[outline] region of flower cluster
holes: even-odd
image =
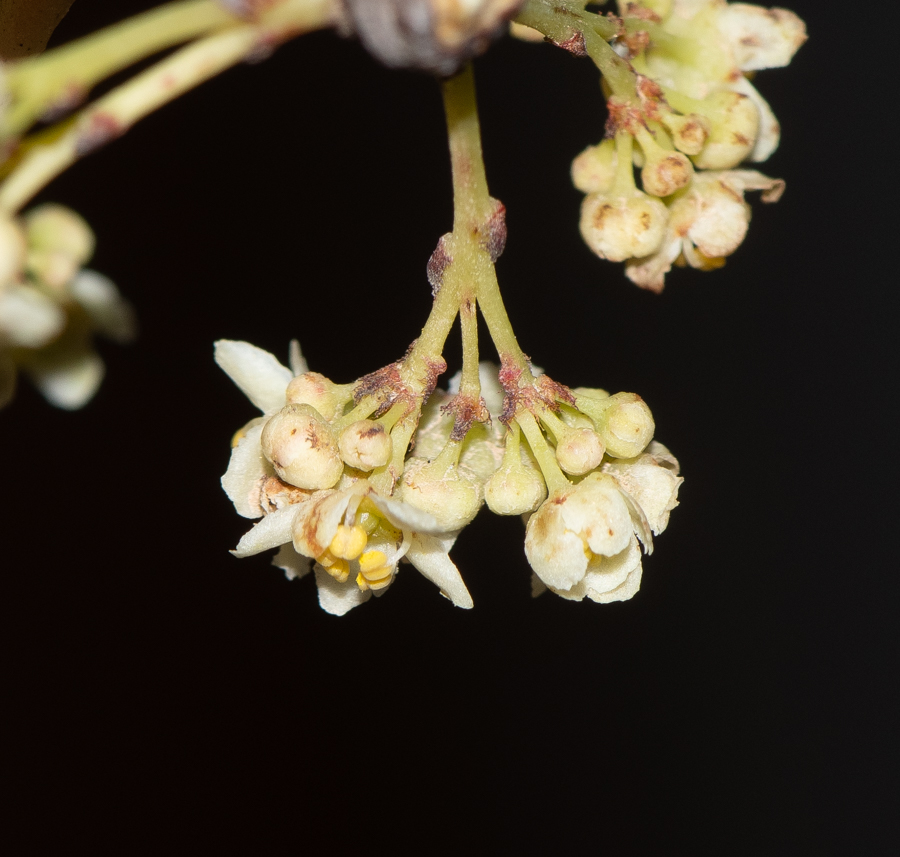
[[[50,403],[65,409],[79,409],[96,393],[104,373],[104,363],[92,348],[92,335],[98,332],[122,344],[134,338],[136,328],[133,311],[108,278],[83,266],[93,254],[94,236],[87,224],[75,212],[58,205],[47,204],[33,209],[20,218],[0,217],[0,408],[13,398],[18,370],[24,371]]]
[[[735,169],[746,161],[764,162],[778,146],[780,131],[774,114],[747,76],[760,69],[786,66],[806,38],[804,22],[792,12],[721,0],[619,0],[622,25],[612,46],[629,64],[634,87],[609,86],[607,138],[582,152],[571,165],[574,184],[585,193],[580,224],[585,243],[601,258],[626,262],[626,275],[639,286],[659,292],[673,263],[708,270],[716,268],[742,243],[750,218],[750,209],[744,200],[746,190],[761,190],[765,203],[778,200],[785,184],[753,170]],[[641,189],[635,184],[634,167],[640,169]]]
[[[262,413],[237,432],[222,486],[240,515],[259,521],[241,540],[233,553],[241,558],[277,547],[274,563],[294,580],[314,569],[321,607],[337,616],[390,588],[401,560],[411,563],[458,607],[471,608],[473,600],[448,552],[461,532],[485,503],[497,514],[527,516],[525,552],[541,584],[568,599],[606,601],[629,599],[639,587],[641,568],[640,540],[649,552],[653,535],[664,530],[680,484],[677,463],[664,447],[651,441],[654,423],[646,405],[634,394],[609,395],[601,390],[570,390],[545,378],[480,364],[480,400],[473,405],[460,390],[460,375],[451,381],[448,391],[430,389],[418,399],[403,395],[402,362],[344,386],[310,370],[293,342],[289,369],[266,351],[244,342],[221,341],[216,344],[216,361]]]

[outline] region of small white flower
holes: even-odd
[[[671,203],[668,228],[659,250],[651,256],[630,261],[626,266],[626,275],[639,286],[658,292],[664,287],[665,276],[679,257],[692,267],[703,269],[719,267],[725,258],[736,250],[746,236],[752,211],[743,198],[747,190],[761,190],[763,202],[776,202],[784,191],[784,181],[773,179],[753,170],[731,170],[726,171],[709,171],[697,174],[689,187]]]
[[[649,546],[650,534],[646,519],[636,504],[622,491],[613,477],[596,471],[577,484],[554,492],[528,521],[525,544],[526,555],[537,577],[555,593],[572,600],[581,600],[586,597],[598,603],[630,599],[639,588],[641,573],[641,554],[636,534]]]
[[[262,518],[240,541],[233,553],[240,558],[278,547],[274,562],[291,580],[307,575],[314,562],[320,605],[328,612],[339,615],[385,591],[393,581],[401,558],[411,563],[458,607],[471,608],[472,599],[448,553],[459,532],[440,527],[432,516],[397,499],[381,495],[366,480],[345,474],[336,488],[312,492],[291,486],[279,479],[261,447],[261,437],[268,418],[285,407],[286,391],[295,374],[308,371],[297,346],[292,348],[293,374],[271,354],[244,342],[221,341],[216,344],[216,361],[266,416],[253,420],[238,433],[222,485],[240,515],[250,518]]]

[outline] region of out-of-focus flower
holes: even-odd
[[[626,273],[637,285],[657,291],[662,290],[665,274],[676,260],[703,270],[714,270],[743,241],[750,213],[742,197],[746,189],[762,189],[764,202],[777,201],[785,183],[739,167],[743,161],[764,162],[778,146],[781,129],[769,106],[746,75],[758,70],[786,66],[807,37],[802,20],[790,11],[715,0],[619,0],[625,28],[614,47],[631,62],[636,82],[634,96],[614,95],[609,101],[608,135],[616,137],[584,150],[572,164],[573,183],[587,194],[582,207],[581,230],[587,244],[599,257],[628,263]],[[615,210],[607,199],[624,181],[623,172],[632,170],[632,161],[641,171],[643,197],[632,204],[631,219],[609,217]],[[637,147],[626,155],[621,140],[624,134],[634,139]]]
[[[97,333],[120,343],[130,342],[137,333],[133,309],[110,280],[98,272],[82,268],[93,252],[94,237],[86,223],[76,213],[58,205],[44,205],[25,214],[21,223],[10,219],[0,220],[0,394],[0,407],[12,398],[19,369],[25,373],[52,404],[65,409],[79,409],[91,399],[101,383],[105,370],[103,362],[93,349],[92,338]]]
[[[784,182],[751,170],[732,170],[698,173],[691,186],[670,202],[670,216],[665,236],[659,249],[652,256],[628,261],[625,274],[637,285],[657,292],[663,289],[665,275],[675,263],[685,264],[701,270],[712,270],[722,266],[726,258],[740,246],[746,234],[751,217],[751,208],[743,199],[747,190],[761,190],[763,202],[776,202],[784,191]]]
[[[447,76],[457,71],[463,63],[485,50],[493,39],[503,34],[509,20],[525,0],[340,0],[341,24],[345,31],[357,35],[370,53],[387,66],[417,69]]]

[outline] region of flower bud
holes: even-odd
[[[93,254],[95,243],[94,235],[88,224],[80,215],[64,206],[53,204],[45,204],[30,210],[24,217],[28,245],[31,250],[52,252],[64,254],[74,260],[78,267],[87,262]]]
[[[630,196],[616,197],[611,194],[593,193],[586,196],[582,204],[580,226],[581,234],[591,250],[601,257],[613,261],[622,261],[628,258],[647,256],[656,251],[662,242],[668,218],[667,208],[661,201],[635,189]]]
[[[611,137],[596,145],[587,148],[574,159],[571,166],[571,175],[573,183],[577,189],[585,193],[608,192],[612,186],[616,173],[616,157],[615,142]]]
[[[24,217],[29,248],[26,266],[34,276],[53,288],[60,288],[70,282],[78,271],[93,253],[95,240],[92,232],[84,219],[66,207],[48,203],[31,211]]]
[[[521,515],[535,510],[547,496],[547,490],[543,479],[537,470],[512,459],[509,463],[505,462],[491,477],[485,485],[485,501],[493,513],[500,515]]]
[[[383,424],[368,419],[364,419],[353,423],[342,431],[337,442],[341,457],[347,465],[360,470],[369,471],[388,463],[392,454],[392,441]]]
[[[398,494],[399,499],[433,516],[443,530],[448,532],[461,529],[475,517],[484,499],[482,484],[468,477],[455,465],[448,467],[441,464],[439,459],[432,463],[416,458],[412,458],[407,461]]]
[[[650,409],[638,394],[621,392],[603,399],[577,394],[576,403],[579,410],[591,417],[601,438],[605,442],[607,455],[618,458],[631,458],[641,453],[652,438],[655,426]]]
[[[297,487],[310,490],[326,489],[335,486],[343,472],[343,463],[340,457],[337,444],[329,428],[317,411],[305,404],[289,404],[268,420],[262,432],[260,440],[263,453],[272,464],[281,479]]]
[[[641,180],[645,192],[656,197],[666,197],[688,184],[693,176],[693,170],[690,162],[684,154],[664,148],[658,144],[649,133],[645,130],[638,133],[638,140],[644,155],[644,164],[641,171]]]
[[[619,393],[610,398],[615,401],[615,405],[607,410],[602,428],[598,425],[598,430],[606,443],[606,451],[611,456],[619,458],[630,458],[640,454],[653,437],[655,425],[650,409],[638,395],[629,393]]]
[[[697,113],[691,113],[685,116],[672,113],[664,113],[661,117],[662,122],[672,135],[674,144],[678,149],[688,155],[698,155],[703,148],[709,136],[711,129],[711,123],[707,118]]]
[[[588,473],[596,468],[601,462],[605,449],[603,441],[598,433],[588,428],[578,428],[565,433],[556,445],[556,458],[562,470],[570,475],[579,476]]]
[[[710,96],[704,101],[705,113],[711,122],[710,134],[701,152],[693,158],[695,166],[704,169],[720,170],[735,167],[748,157],[753,149],[759,130],[760,120],[758,108],[747,95],[731,91],[722,91]]]
[[[327,421],[332,420],[343,402],[341,398],[337,393],[337,386],[325,376],[315,372],[307,372],[292,379],[288,385],[286,392],[286,403],[291,404],[303,404],[311,406]]]

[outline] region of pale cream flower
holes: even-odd
[[[71,410],[83,407],[95,394],[105,373],[105,365],[92,346],[93,335],[97,333],[124,345],[136,336],[136,324],[133,309],[109,279],[95,271],[84,269],[77,273],[71,282],[54,294],[49,294],[31,285],[11,285],[0,296],[0,351],[7,350],[7,362],[13,362],[26,374],[49,402],[58,407]],[[5,394],[0,390],[0,402]]]
[[[698,172],[690,186],[672,201],[668,226],[659,250],[647,258],[631,260],[626,265],[626,276],[639,286],[658,292],[664,287],[665,276],[678,259],[695,268],[708,269],[719,267],[725,258],[736,250],[746,236],[752,211],[743,198],[747,190],[761,190],[763,202],[776,202],[784,191],[784,182],[751,170]]]
[[[525,544],[526,555],[537,577],[554,592],[570,600],[588,599],[601,603],[630,599],[639,588],[641,576],[641,554],[637,536],[650,549],[652,545],[649,524],[641,509],[619,486],[614,477],[595,471],[577,484],[554,492],[530,518],[527,525]]]
[[[253,420],[238,433],[222,485],[240,515],[250,518],[262,518],[240,541],[233,554],[241,558],[279,547],[274,563],[290,578],[303,577],[314,563],[320,603],[327,612],[339,615],[389,588],[402,558],[411,563],[458,607],[470,608],[473,601],[448,553],[459,533],[440,526],[432,516],[401,501],[379,494],[366,479],[344,475],[336,488],[309,492],[281,481],[260,447],[267,416]],[[293,373],[270,354],[245,342],[221,341],[216,344],[216,361],[255,404],[268,416],[283,410],[287,389],[296,375],[308,371],[296,345],[291,348]]]
[[[654,535],[660,535],[667,527],[670,513],[678,504],[677,496],[679,488],[684,480],[679,475],[679,463],[666,447],[653,440],[642,454],[630,459],[611,460],[603,465],[602,470],[612,476],[620,486],[642,510]]]

